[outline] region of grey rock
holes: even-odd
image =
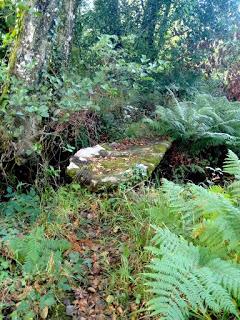
[[[74,314],[75,309],[73,305],[67,305],[66,308],[66,315],[69,316],[73,316]]]
[[[111,189],[125,183],[128,185],[147,179],[158,165],[165,153],[171,145],[171,141],[167,139],[158,138],[160,139],[144,140],[144,146],[142,140],[138,143],[130,143],[127,145],[119,143],[117,144],[118,150],[115,144],[108,144],[98,145],[89,148],[81,149],[70,159],[70,163],[67,169],[67,174],[75,181],[87,186],[90,190],[94,191],[106,189]]]

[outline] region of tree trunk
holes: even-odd
[[[40,83],[42,72],[47,68],[51,54],[57,30],[57,22],[59,18],[60,8],[60,0],[31,0],[29,12],[25,16],[22,23],[21,32],[13,50],[17,52],[11,52],[15,57],[15,61],[12,61],[13,64],[12,69],[12,74],[25,83],[30,85]]]
[[[58,69],[61,69],[63,65],[66,66],[69,60],[72,37],[72,33],[74,28],[75,14],[77,0],[30,0],[29,9],[25,14],[21,20],[21,24],[19,27],[19,33],[14,46],[10,55],[9,68],[11,75],[15,76],[17,80],[20,80],[20,85],[29,88],[33,93],[37,92],[42,79],[43,73],[48,70],[49,65],[53,66],[56,61],[55,56],[55,50],[61,53],[60,65],[58,61]],[[23,128],[17,143],[15,145],[16,155],[20,158],[25,155],[27,151],[31,150],[33,144],[39,134],[39,121],[36,116],[32,115],[24,118],[19,125]]]
[[[137,46],[140,50],[142,53],[147,54],[148,57],[153,58],[155,57],[155,51],[154,38],[155,32],[158,16],[159,11],[162,5],[162,1],[160,0],[148,0],[146,4],[141,27],[141,35],[137,41]]]
[[[68,67],[71,52],[71,48],[73,37],[75,22],[76,15],[78,8],[78,2],[75,0],[63,0],[62,12],[61,14],[62,18],[60,27],[58,31],[58,34],[59,38],[57,42],[58,44],[58,48],[55,48],[58,50],[60,59],[60,67]]]

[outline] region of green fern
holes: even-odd
[[[213,186],[208,189],[192,184],[181,186],[163,179],[161,190],[161,196],[165,205],[172,216],[175,216],[177,223],[181,228],[176,229],[174,225],[168,224],[170,230],[178,231],[178,236],[168,229],[157,229],[151,245],[148,249],[152,253],[153,259],[149,266],[151,270],[146,274],[147,280],[147,285],[153,296],[149,303],[150,310],[156,315],[160,315],[161,319],[171,320],[188,319],[192,313],[206,315],[209,311],[213,312],[217,319],[220,314],[239,316],[237,306],[240,300],[240,268],[238,263],[240,255],[240,181],[236,180],[228,187]],[[229,151],[225,167],[225,171],[233,175],[238,179],[240,170],[240,163],[238,158],[233,152]]]
[[[236,205],[240,203],[240,161],[238,157],[233,151],[229,150],[228,153],[227,157],[224,164],[224,172],[225,172],[231,175],[234,175],[236,180],[229,185],[227,189],[228,192],[233,201],[235,201]]]
[[[238,247],[237,243],[240,241],[240,208],[236,205],[235,201],[227,191],[220,188],[213,188],[207,189],[193,184],[189,184],[185,187],[179,186],[166,180],[163,180],[162,192],[164,192],[168,205],[171,209],[172,213],[178,216],[182,220],[186,230],[190,232],[196,233],[196,229],[202,229],[202,232],[208,232],[208,236],[206,236],[206,240],[213,243],[217,241],[215,238],[217,234],[222,235],[222,246],[226,242],[231,250]],[[210,233],[210,231],[213,222],[214,224],[215,231]]]
[[[225,172],[235,176],[235,178],[239,180],[240,178],[240,159],[239,161],[238,157],[233,151],[229,150],[228,153],[226,160],[225,159],[224,170]]]
[[[205,221],[205,222],[195,227],[193,233],[193,238],[195,238],[197,234],[197,236],[198,244],[204,248],[208,248],[208,253],[211,252],[211,256],[216,258],[219,257],[224,258],[228,255],[230,250],[229,247],[228,240],[228,236],[227,238],[223,229],[222,231],[221,226],[220,226],[213,221]],[[233,246],[236,247],[237,243]]]
[[[161,319],[172,320],[180,320],[189,318],[189,311],[205,314],[209,309],[216,313],[223,311],[227,313],[237,315],[238,313],[233,298],[240,299],[240,269],[231,263],[220,259],[212,259],[208,258],[206,264],[206,255],[201,247],[197,247],[172,233],[167,229],[158,229],[154,238],[152,247],[148,248],[154,257],[149,266],[150,272],[146,273],[148,287],[153,296],[148,305],[154,315],[160,315]]]
[[[55,272],[59,272],[62,261],[62,253],[71,247],[67,240],[63,240],[47,239],[44,233],[44,229],[41,227],[37,227],[31,234],[27,235],[22,238],[15,238],[11,240],[9,244],[12,251],[14,255],[16,260],[23,265],[23,270],[27,273],[33,274],[37,272],[41,272],[46,271],[51,258],[54,264]]]
[[[202,143],[204,146],[209,145],[229,144],[234,145],[239,144],[240,134],[240,128],[239,124],[240,120],[240,103],[230,102],[224,97],[214,97],[205,94],[201,94],[196,96],[194,101],[190,101],[176,102],[172,107],[168,108],[159,106],[156,112],[156,120],[147,119],[146,121],[154,131],[156,131],[162,134],[167,134],[174,138],[186,141],[192,140],[196,143]]]

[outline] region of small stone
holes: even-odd
[[[74,306],[72,305],[67,305],[66,308],[66,315],[69,316],[73,316],[74,314]]]
[[[117,312],[121,315],[123,314],[123,310],[120,306],[117,308]]]
[[[96,302],[96,307],[102,310],[106,307],[106,306],[105,302],[101,299]]]
[[[107,157],[109,153],[107,150],[100,150],[99,155],[102,157]]]
[[[110,145],[110,147],[114,148],[118,147],[118,143],[114,142],[113,141]]]
[[[89,287],[87,290],[92,293],[96,293],[96,291],[93,287]]]

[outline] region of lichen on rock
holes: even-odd
[[[136,181],[136,175],[138,180],[143,180],[147,179],[158,165],[171,144],[171,140],[161,138],[153,140],[141,140],[132,142],[126,141],[119,143],[105,144],[87,148],[81,149],[70,159],[70,163],[67,169],[68,175],[74,180],[86,186],[90,189],[95,191],[101,189],[106,189],[115,187],[123,183],[130,183]]]

